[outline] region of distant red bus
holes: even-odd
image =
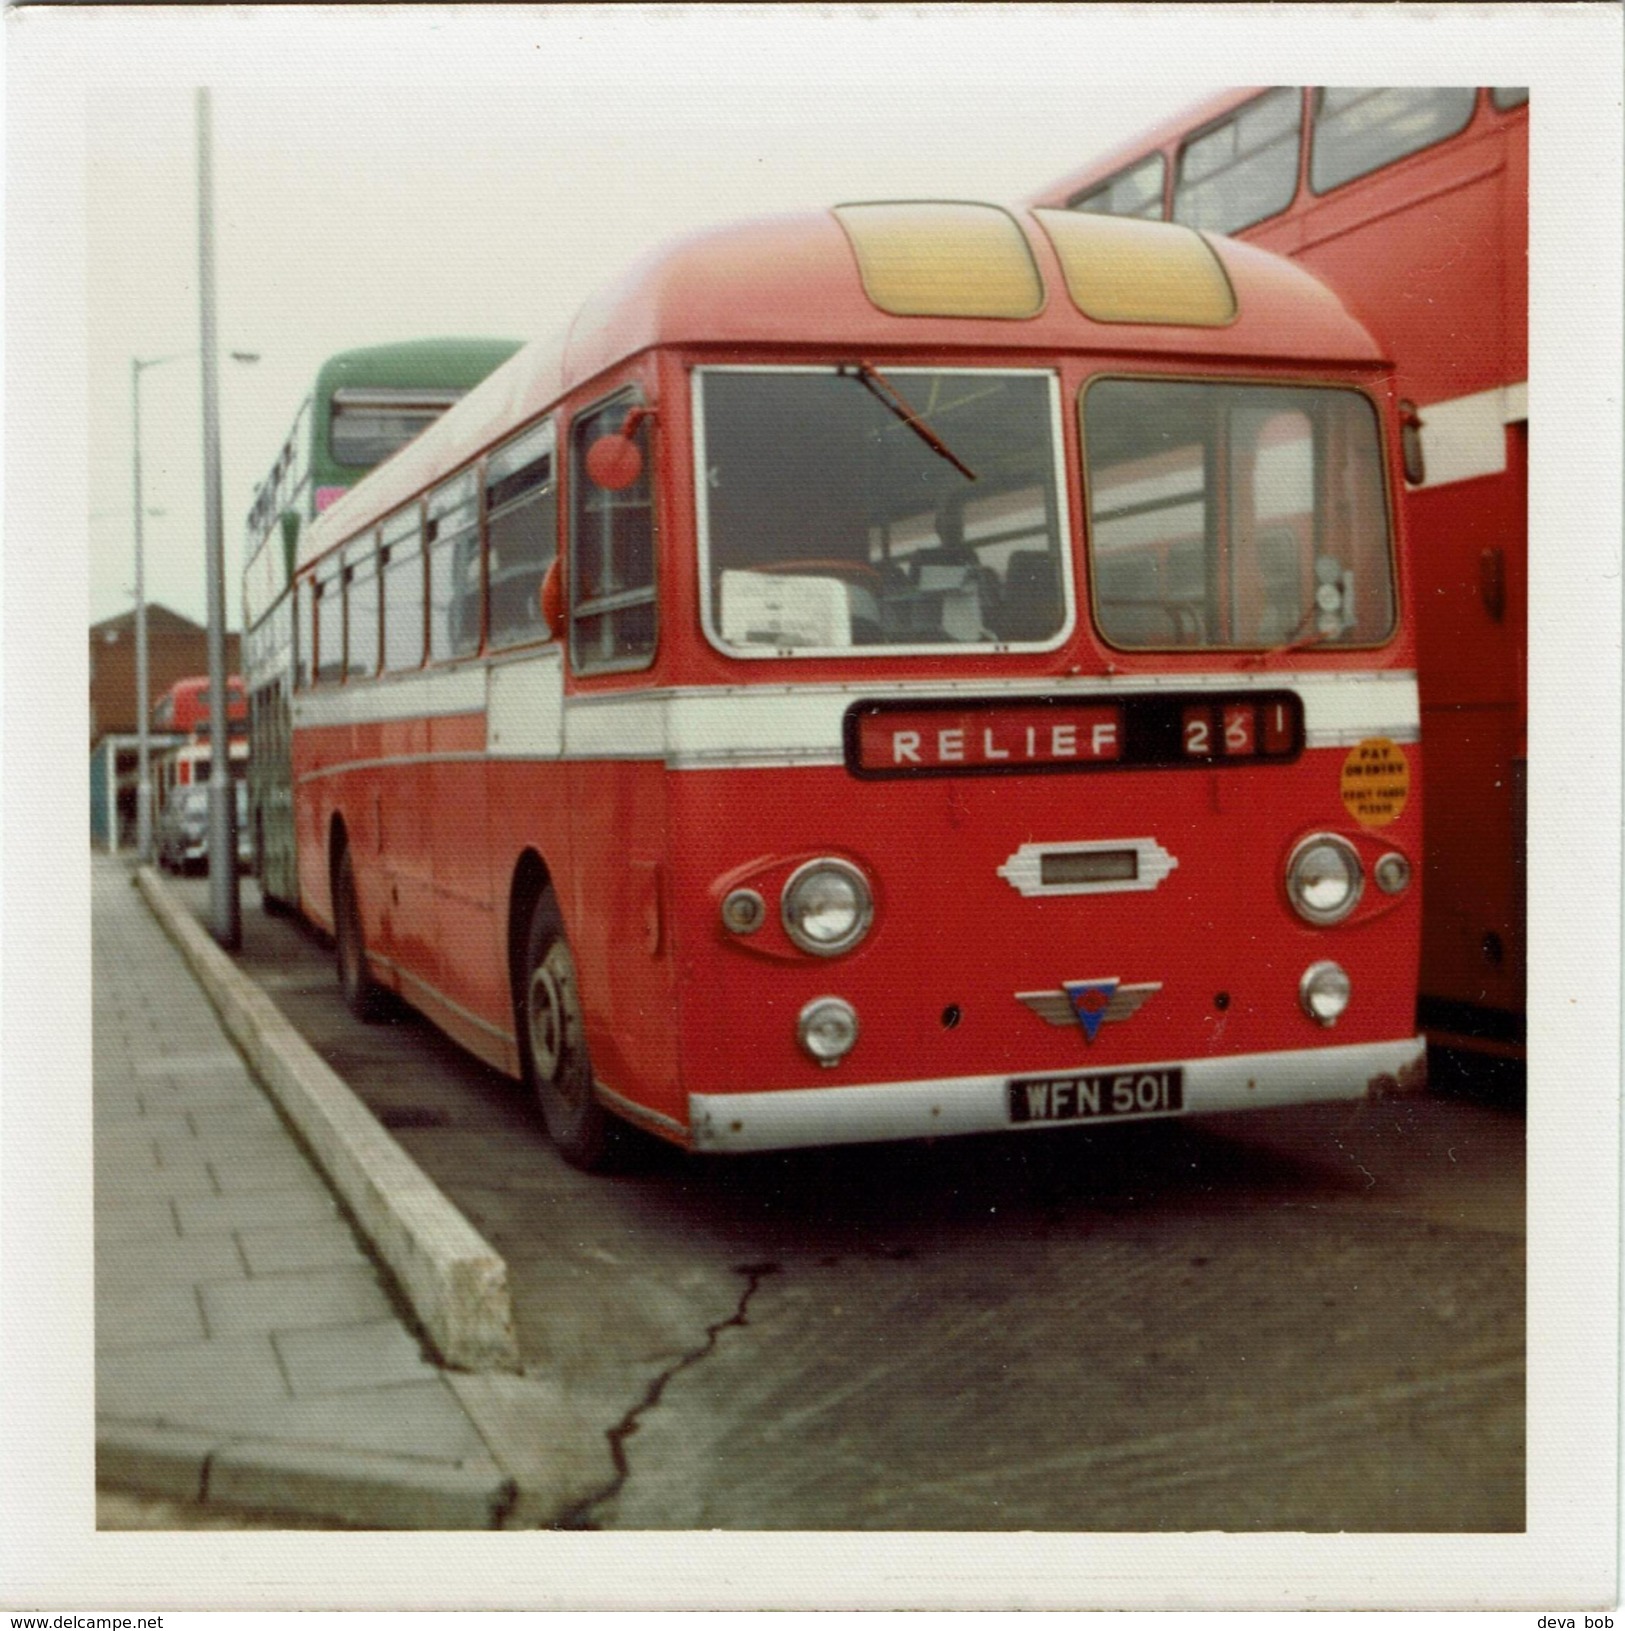
[[[300,908],[334,935],[340,986],[359,1015],[393,990],[490,1063],[528,1080],[561,1152],[583,1168],[604,1160],[622,1122],[711,1153],[1101,1123],[1380,1094],[1419,1084],[1425,1049],[1414,1023],[1422,817],[1415,651],[1399,533],[1398,392],[1378,344],[1314,278],[1276,256],[1172,226],[974,204],[865,204],[712,232],[654,256],[582,311],[562,343],[530,346],[304,530],[296,563],[289,754]]]
[[[1203,105],[1045,188],[1033,202],[1077,211],[1183,222],[1289,255],[1337,291],[1395,359],[1401,394],[1414,408],[1404,505],[1414,565],[1427,810],[1420,1018],[1433,1039],[1518,1059],[1523,1053],[1526,970],[1525,863],[1526,747],[1528,91],[1525,87],[1290,88],[1240,90]]]
[[[178,680],[168,688],[153,707],[151,723],[154,730],[166,733],[178,733],[194,739],[208,732],[210,720],[209,680],[207,676],[194,676]],[[248,725],[248,702],[242,678],[233,674],[226,681],[228,734],[235,736],[246,732]]]

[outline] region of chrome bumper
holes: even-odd
[[[1006,1074],[939,1080],[793,1090],[689,1095],[690,1139],[695,1150],[726,1153],[1034,1129],[1059,1125],[1098,1127],[1123,1122],[1381,1096],[1419,1088],[1425,1083],[1425,1040],[1419,1036],[1390,1042],[1267,1053],[1208,1060],[1143,1062],[1109,1068],[1136,1073],[1176,1068],[1183,1070],[1183,1110],[1093,1118],[1084,1121],[1014,1123],[1010,1117]],[[1075,1061],[1054,1074],[1075,1076],[1089,1069],[1087,1061]],[[1043,1074],[1035,1071],[1019,1073],[1023,1080]]]

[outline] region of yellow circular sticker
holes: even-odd
[[[1401,814],[1407,801],[1410,784],[1410,767],[1401,749],[1387,738],[1375,738],[1362,741],[1349,754],[1342,767],[1340,789],[1345,808],[1362,826],[1377,827],[1389,825]]]

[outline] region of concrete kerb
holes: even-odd
[[[353,1527],[396,1529],[492,1530],[504,1528],[519,1496],[516,1486],[494,1460],[447,1466],[411,1457],[258,1440],[232,1435],[213,1435],[151,1423],[97,1419],[97,1485],[223,1509],[296,1513]]]
[[[396,1143],[260,989],[237,968],[149,866],[135,874],[143,896],[182,953],[254,1072],[303,1138],[311,1154],[396,1281],[442,1364],[468,1371],[519,1371],[520,1363],[505,1262]]]

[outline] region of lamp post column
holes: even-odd
[[[141,461],[140,408],[140,360],[132,358],[132,377],[134,504],[135,648],[138,757],[137,797],[137,854],[142,865],[152,860],[152,807],[149,727],[150,705],[146,605],[144,589],[143,504]]]
[[[211,109],[208,89],[197,89],[198,178],[201,344],[204,435],[205,523],[211,751],[209,871],[212,934],[225,949],[236,950],[241,942],[240,902],[237,881],[236,809],[229,752],[229,729],[225,658],[225,604],[214,265]]]

